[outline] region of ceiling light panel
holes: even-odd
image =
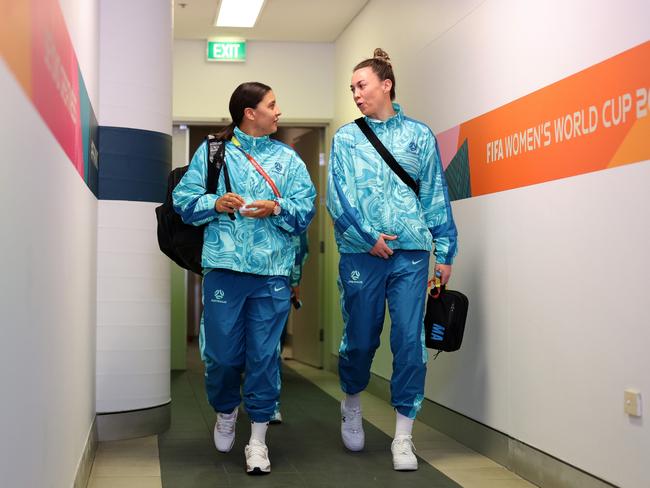
[[[221,0],[220,7],[215,24],[218,27],[239,27],[250,28],[254,26],[256,22],[265,0]]]

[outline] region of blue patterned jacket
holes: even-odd
[[[194,154],[187,172],[173,191],[174,208],[186,223],[197,225],[208,224],[205,229],[202,262],[205,272],[217,267],[251,274],[289,276],[294,264],[296,250],[292,236],[301,234],[306,230],[315,213],[314,200],[316,192],[304,163],[293,149],[266,136],[254,138],[235,128],[235,135],[241,144],[241,149],[236,147],[232,142],[226,142],[225,159],[233,192],[242,196],[247,203],[256,200],[276,200],[271,187],[242,153],[242,149],[253,157],[263,168],[275,183],[281,195],[278,200],[282,209],[280,215],[259,219],[245,217],[237,213],[234,222],[227,214],[215,212],[215,201],[225,193],[223,170],[220,175],[216,194],[206,194],[207,156],[207,142],[203,143]]]
[[[431,251],[435,242],[436,262],[450,265],[457,251],[457,231],[453,218],[446,184],[435,136],[425,124],[404,116],[398,104],[392,104],[397,114],[383,122],[366,117],[366,122],[399,163],[419,185],[418,197],[388,166],[355,123],[348,123],[339,129],[333,139],[328,171],[327,207],[334,222],[336,240],[340,253],[355,253],[368,252],[374,245],[381,233],[399,236],[395,241],[385,241],[391,249],[422,250]]]

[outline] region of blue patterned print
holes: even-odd
[[[189,169],[173,192],[174,207],[185,222],[197,225],[208,223],[205,230],[202,263],[206,272],[213,268],[219,268],[261,275],[276,275],[289,276],[295,261],[295,247],[292,237],[305,232],[315,213],[314,201],[316,193],[304,163],[293,149],[266,136],[254,138],[235,128],[235,135],[241,144],[241,148],[252,156],[272,178],[282,195],[278,200],[282,209],[280,215],[259,219],[245,217],[237,213],[234,221],[230,220],[226,214],[215,212],[215,201],[225,193],[223,171],[220,176],[216,195],[206,194],[207,154],[207,143],[203,143],[193,156]],[[242,196],[247,203],[256,200],[276,200],[271,187],[235,145],[227,141],[225,158],[233,192]]]
[[[414,194],[387,165],[355,123],[346,124],[338,130],[333,139],[328,172],[327,207],[334,221],[336,242],[340,253],[354,253],[367,252],[371,249],[381,233],[398,236],[397,240],[386,242],[391,249],[420,250],[432,251],[434,241],[437,263],[451,264],[457,251],[457,233],[451,210],[446,183],[435,137],[429,128],[424,124],[404,116],[398,104],[393,104],[396,115],[383,122],[365,117],[366,121],[381,141],[400,164],[419,185],[419,197]]]

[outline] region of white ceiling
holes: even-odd
[[[248,40],[296,42],[333,42],[351,21],[363,8],[369,0],[266,0],[256,24],[254,28],[218,28],[213,25],[220,0],[174,0],[174,38],[179,39],[205,39],[211,37],[239,37]]]

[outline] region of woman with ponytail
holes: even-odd
[[[384,50],[376,49],[373,56],[354,67],[350,87],[354,102],[364,117],[339,129],[333,139],[328,172],[327,206],[334,223],[336,240],[340,254],[339,285],[344,326],[339,355],[339,372],[342,389],[346,395],[341,404],[341,432],[344,445],[351,451],[363,450],[364,444],[360,393],[368,385],[372,360],[379,343],[387,300],[391,319],[390,343],[393,356],[393,371],[391,381],[391,402],[396,411],[396,431],[391,447],[394,470],[414,470],[418,468],[411,435],[413,422],[423,400],[427,358],[423,324],[430,253],[435,246],[436,271],[444,285],[449,280],[453,258],[456,253],[456,233],[436,139],[425,124],[406,117],[398,104],[394,103],[396,83],[390,58]],[[402,177],[392,169],[369,140],[373,133],[401,167]]]
[[[267,428],[280,394],[279,348],[281,335],[290,307],[290,275],[295,261],[293,237],[305,232],[315,212],[314,203],[316,192],[304,163],[293,149],[268,137],[276,131],[280,112],[274,93],[269,86],[255,81],[238,85],[231,97],[229,107],[232,123],[217,135],[225,145],[225,163],[233,191],[227,192],[223,178],[219,178],[216,194],[206,194],[208,143],[203,143],[194,154],[188,170],[173,192],[174,207],[186,223],[206,226],[202,256],[204,309],[200,337],[201,356],[205,364],[205,380],[208,399],[217,414],[214,436],[216,448],[222,452],[231,451],[235,439],[235,429],[242,388],[244,407],[251,421],[251,437],[245,448],[246,472],[250,474],[267,474],[271,469],[265,437]],[[235,215],[234,221],[227,214]]]

